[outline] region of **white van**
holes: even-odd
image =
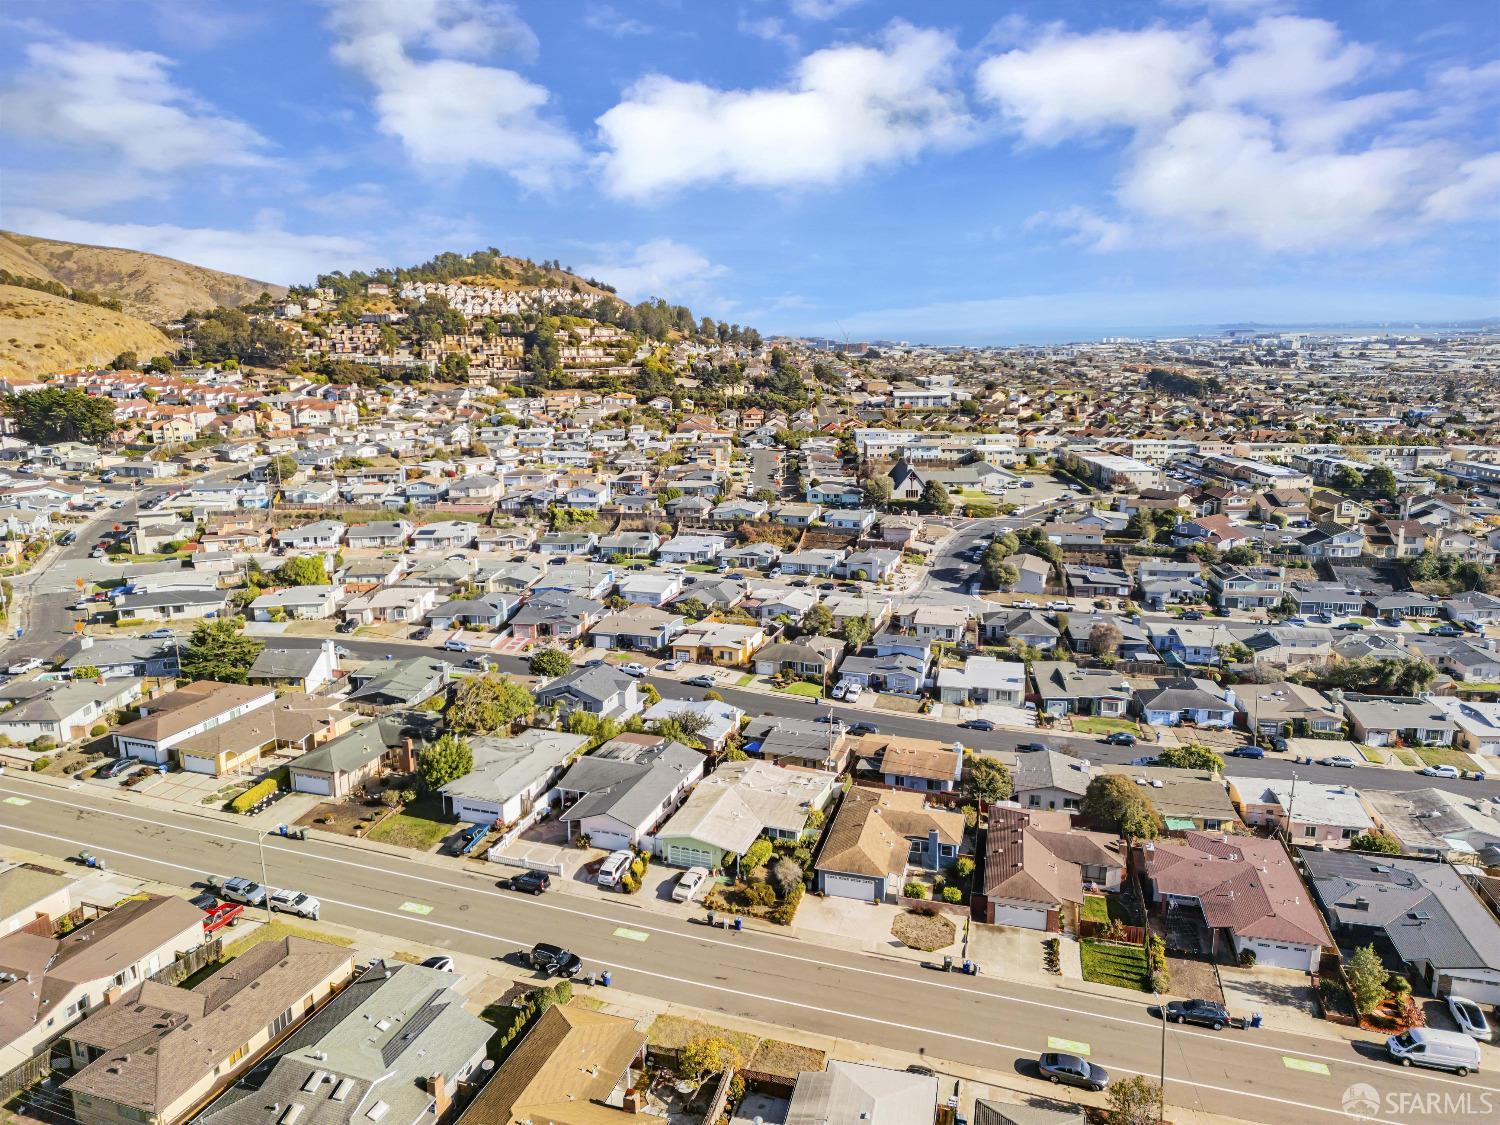
[[[617,850],[606,857],[598,871],[597,882],[600,887],[613,888],[619,885],[630,869],[635,857],[631,850]]]
[[[1425,1028],[1413,1028],[1403,1033],[1389,1038],[1386,1044],[1390,1057],[1404,1066],[1416,1065],[1451,1071],[1461,1076],[1478,1071],[1480,1066],[1480,1052],[1478,1044],[1474,1040],[1458,1032]]]

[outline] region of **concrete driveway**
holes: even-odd
[[[895,905],[873,903],[833,896],[805,895],[797,911],[793,927],[799,934],[818,943],[874,952],[910,952],[891,934],[891,925],[900,911]]]
[[[1326,1036],[1333,1025],[1320,1018],[1310,976],[1296,970],[1265,967],[1249,969],[1220,965],[1218,971],[1225,1004],[1232,1015],[1247,1016],[1260,1012],[1267,1027],[1305,1034]]]
[[[1082,974],[1077,942],[1071,937],[1018,927],[970,922],[966,956],[979,965],[982,973],[1042,986],[1055,986],[1064,979],[1081,980]],[[1051,936],[1060,938],[1060,953],[1061,975],[1051,975],[1044,967],[1044,944]]]

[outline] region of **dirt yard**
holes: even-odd
[[[930,952],[945,948],[953,943],[956,937],[956,925],[942,913],[924,915],[913,912],[906,912],[897,916],[892,924],[892,935],[909,948]]]

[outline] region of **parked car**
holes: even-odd
[[[648,669],[642,664],[638,662],[629,662],[620,666],[620,671],[629,676],[636,678],[640,678],[647,675]]]
[[[1180,616],[1180,620],[1193,621],[1198,621],[1203,619],[1202,612],[1195,610],[1189,610],[1183,612]]]
[[[581,971],[582,963],[579,957],[559,946],[547,943],[538,943],[530,952],[528,960],[531,967],[547,976],[574,977]]]
[[[417,641],[423,641],[429,639],[432,635],[433,631],[431,627],[423,626],[414,631],[411,635],[411,639]]]
[[[205,935],[211,934],[223,928],[237,925],[246,908],[237,902],[223,902],[206,909],[203,921],[203,928]]]
[[[1189,1023],[1209,1027],[1216,1031],[1221,1030],[1230,1022],[1227,1011],[1222,1005],[1199,999],[1191,999],[1183,1001],[1171,1001],[1166,1004],[1166,1018],[1178,1024]]]
[[[286,913],[313,920],[318,920],[320,912],[320,901],[302,892],[290,889],[279,889],[270,896],[270,905],[273,912]]]
[[[626,848],[611,852],[602,862],[596,880],[599,886],[606,888],[612,888],[621,884],[624,878],[629,872],[635,858],[634,853]]]
[[[219,904],[219,899],[216,894],[209,892],[205,892],[194,896],[188,900],[193,905],[204,911],[209,911]]]
[[[539,895],[550,890],[550,876],[545,872],[533,870],[528,870],[516,876],[501,880],[499,885],[504,888],[534,895]]]
[[[991,720],[983,719],[970,719],[964,721],[959,724],[960,729],[964,729],[987,732],[995,730],[995,724]]]
[[[682,682],[689,686],[707,688],[713,688],[717,682],[714,676],[707,674],[702,674],[688,678]]]
[[[7,672],[12,675],[21,675],[45,667],[44,661],[34,657],[14,663],[7,668]]]
[[[1053,748],[1044,743],[1036,742],[1018,744],[1016,748],[1017,752],[1023,753],[1040,752],[1047,751]]]
[[[1460,775],[1459,769],[1451,765],[1429,765],[1418,772],[1424,776],[1457,779]]]
[[[128,770],[140,764],[138,760],[127,757],[120,757],[100,768],[95,776],[104,779],[113,779]]]
[[[226,901],[253,907],[261,906],[268,896],[265,888],[252,880],[240,877],[235,877],[227,880],[220,889],[219,894]]]
[[[336,632],[342,634],[346,634],[354,632],[358,628],[358,623],[352,619],[347,619],[338,623],[335,627]]]
[[[444,641],[442,648],[447,651],[460,652],[466,652],[470,651],[470,647],[468,643],[460,639],[451,638]]]
[[[451,956],[443,955],[436,955],[426,959],[421,963],[421,967],[449,973],[455,972],[455,965],[454,960]]]
[[[1361,622],[1347,621],[1334,626],[1337,630],[1350,632],[1357,631],[1362,631],[1364,627]],[[1438,634],[1446,636],[1450,635],[1455,636],[1460,635],[1461,631],[1456,630],[1451,634],[1446,633]],[[1438,631],[1434,630],[1435,634]]]
[[[1336,755],[1319,759],[1317,764],[1324,766],[1343,768],[1353,768],[1357,764],[1354,760],[1344,755]]]
[[[680,660],[672,659],[657,664],[657,672],[673,672],[679,670],[684,663]]]
[[[1106,744],[1124,746],[1133,746],[1137,744],[1137,738],[1135,734],[1125,731],[1115,731],[1106,736],[1103,740]]]
[[[1480,1046],[1473,1040],[1460,1032],[1418,1027],[1387,1039],[1386,1044],[1388,1055],[1403,1066],[1420,1066],[1451,1071],[1462,1077],[1480,1068]]]
[[[90,553],[90,558],[98,559],[106,557],[106,550],[101,546],[96,546]]]
[[[1480,1005],[1466,998],[1450,994],[1446,1000],[1448,1009],[1461,1032],[1473,1039],[1488,1042],[1492,1040],[1493,1030],[1488,1022]]]
[[[673,888],[672,897],[675,902],[683,903],[692,901],[698,894],[709,877],[709,872],[705,867],[695,866],[682,873]]]
[[[156,640],[161,639],[171,639],[174,635],[173,631],[169,628],[158,628],[144,634],[144,638]]]
[[[77,532],[71,530],[64,533],[60,540],[61,545],[65,546],[69,546],[76,542],[77,538]]]
[[[879,734],[879,729],[876,725],[866,722],[858,722],[851,725],[847,728],[849,734],[856,736],[868,734]]]
[[[1254,759],[1263,759],[1265,756],[1265,752],[1260,746],[1239,746],[1230,751],[1230,756]]]
[[[1109,1081],[1108,1073],[1102,1068],[1076,1055],[1052,1052],[1046,1052],[1039,1057],[1038,1066],[1041,1076],[1055,1084],[1063,1084],[1088,1089],[1096,1092],[1104,1089]]]

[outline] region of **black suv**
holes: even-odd
[[[576,977],[582,968],[581,959],[576,955],[558,946],[546,943],[538,943],[529,954],[529,963],[531,967],[546,976],[557,976],[568,978]]]
[[[1220,1030],[1230,1022],[1226,1008],[1218,1004],[1200,999],[1191,999],[1184,1001],[1171,1001],[1166,1006],[1166,1016],[1175,1023],[1192,1023]]]
[[[550,876],[544,872],[533,870],[529,870],[519,875],[502,881],[501,886],[515,891],[539,895],[550,889]]]

